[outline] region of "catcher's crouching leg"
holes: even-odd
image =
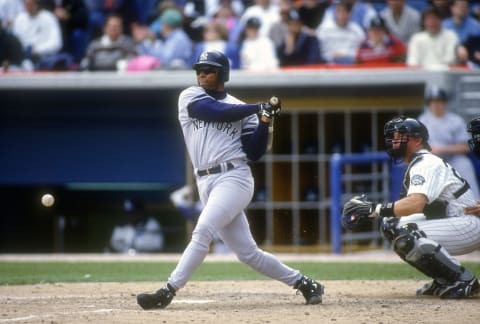
[[[392,243],[394,251],[404,260],[421,272],[434,279],[433,282],[429,283],[417,290],[417,295],[437,295],[443,298],[461,298],[468,297],[478,290],[478,282],[472,273],[457,263],[448,255],[447,251],[436,242],[428,239],[424,232],[420,230],[415,223],[411,223],[398,227],[398,218],[384,218],[382,225],[382,231],[385,237]]]

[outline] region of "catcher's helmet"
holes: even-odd
[[[448,96],[445,90],[442,89],[436,86],[432,86],[432,87],[427,88],[425,92],[425,100],[427,103],[431,101],[431,100],[435,100],[448,101]]]
[[[469,122],[467,126],[467,130],[471,133],[471,139],[468,140],[469,145],[472,152],[479,157],[480,157],[480,117],[476,117]]]
[[[384,127],[384,135],[386,150],[387,154],[396,162],[401,162],[406,153],[406,147],[409,137],[422,138],[425,149],[432,150],[428,142],[429,136],[428,131],[425,125],[416,119],[403,116],[399,116],[394,118],[386,123]],[[400,145],[396,148],[393,147],[394,133],[398,133],[404,135],[400,140]]]
[[[218,74],[219,80],[226,83],[229,79],[230,66],[229,61],[225,54],[219,51],[204,51],[199,57],[197,61],[193,66],[194,70],[202,66],[212,66],[218,68]]]

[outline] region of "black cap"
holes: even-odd
[[[435,100],[448,101],[448,96],[445,90],[437,86],[432,86],[428,88],[427,87],[425,94],[425,100],[428,102],[432,100]]]
[[[369,28],[380,28],[386,30],[387,30],[387,28],[385,22],[383,18],[379,16],[375,16],[370,22]]]
[[[252,17],[248,19],[246,23],[246,27],[259,29],[261,25],[262,24],[260,19],[256,17]]]

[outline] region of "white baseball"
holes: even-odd
[[[54,195],[48,194],[44,194],[41,198],[41,202],[43,206],[47,207],[51,207],[54,204],[55,200],[53,196]]]
[[[269,101],[270,101],[270,104],[274,106],[278,105],[279,101],[278,97],[274,96],[272,97],[271,97]]]

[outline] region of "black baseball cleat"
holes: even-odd
[[[450,284],[447,284],[439,293],[439,297],[443,299],[461,299],[470,297],[480,292],[480,286],[479,282],[477,278],[473,277],[471,280],[463,281],[456,281]]]
[[[435,279],[423,285],[421,288],[417,289],[416,294],[418,296],[438,296],[441,290],[442,291],[445,287],[445,285],[440,283]]]
[[[302,275],[302,278],[298,280],[295,284],[293,288],[302,293],[306,301],[306,304],[317,304],[322,303],[322,296],[324,292],[324,286],[312,279]]]
[[[173,299],[175,295],[175,289],[171,285],[167,283],[164,287],[158,290],[157,292],[149,294],[148,293],[144,293],[137,295],[137,303],[145,310],[157,308],[164,308],[170,304]]]

